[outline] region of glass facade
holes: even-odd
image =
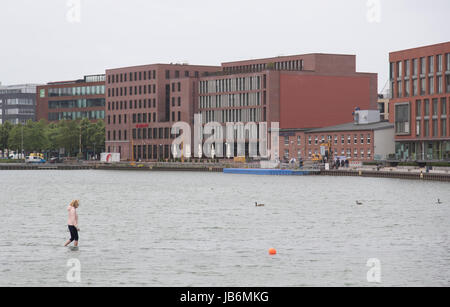
[[[98,85],[96,86],[88,86],[76,87],[54,88],[50,88],[48,89],[48,93],[49,97],[65,97],[74,96],[97,95],[104,95],[105,93],[105,86],[103,85]]]
[[[450,161],[450,141],[419,141],[415,142],[397,142],[395,148],[396,146],[396,158],[400,160],[421,161],[427,161],[431,160],[438,161]]]
[[[410,130],[410,104],[408,103],[403,103],[401,104],[396,104],[395,107],[395,128],[396,134],[409,134]]]
[[[99,111],[91,111],[69,112],[55,112],[49,113],[48,120],[50,121],[71,120],[75,120],[87,118],[90,120],[94,120],[103,119],[105,118],[105,111],[101,110],[97,110]]]
[[[80,108],[101,107],[105,107],[105,99],[103,98],[97,98],[95,99],[84,99],[72,100],[50,101],[48,103],[48,108],[51,109],[75,108]]]

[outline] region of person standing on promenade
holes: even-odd
[[[75,247],[78,247],[78,239],[79,241],[78,232],[80,230],[78,227],[78,215],[76,211],[79,206],[79,201],[77,200],[73,200],[70,204],[67,210],[69,215],[68,222],[68,226],[70,233],[71,237],[69,241],[66,242],[64,246],[67,246],[73,242]]]

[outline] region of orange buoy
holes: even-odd
[[[269,254],[272,255],[276,255],[277,253],[276,249],[272,248],[269,249]]]

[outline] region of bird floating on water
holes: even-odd
[[[356,204],[359,205],[363,205],[363,203],[358,201],[356,201]]]
[[[266,205],[262,204],[259,204],[256,202],[255,201],[255,206],[258,207],[263,207]]]
[[[439,198],[437,201],[437,204],[443,204]]]

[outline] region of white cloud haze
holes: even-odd
[[[367,0],[271,0],[190,0],[81,0],[81,23],[69,23],[66,17],[69,9],[66,0],[1,0],[0,5],[1,46],[0,51],[0,80],[3,84],[34,83],[75,79],[88,74],[102,73],[108,68],[155,63],[188,62],[192,64],[218,65],[223,62],[245,59],[317,52],[357,54],[357,70],[364,72],[375,72],[379,74],[379,85],[380,91],[388,80],[388,53],[393,51],[449,41],[450,37],[449,22],[450,0],[380,0],[381,8],[380,22],[369,22],[367,16]]]

